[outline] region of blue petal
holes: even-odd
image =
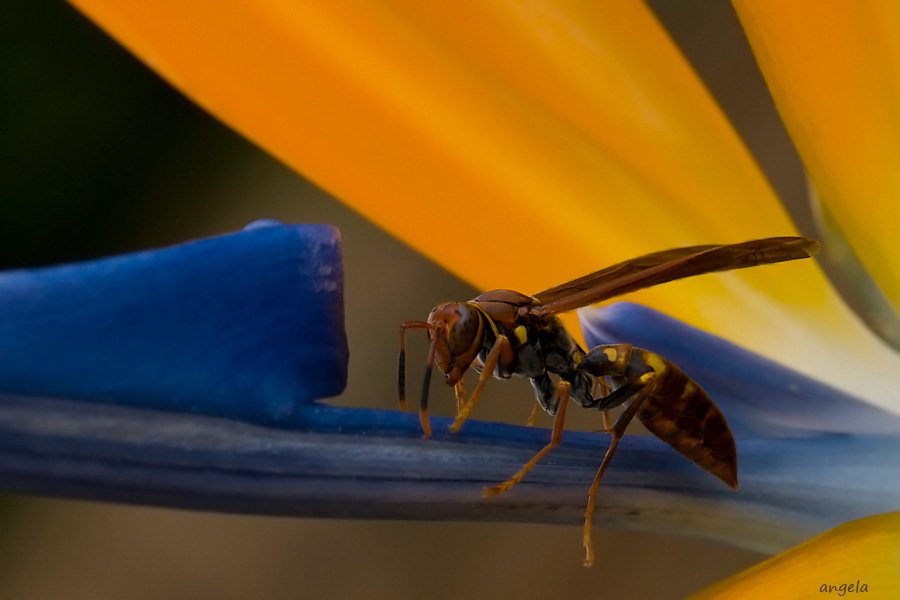
[[[585,338],[589,345],[625,343],[652,351],[672,361],[700,384],[724,413],[735,437],[768,436],[804,436],[819,433],[900,433],[900,417],[887,412],[727,341],[641,305],[627,302],[619,302],[606,307],[582,310],[579,314]]]
[[[293,429],[266,427],[230,419],[137,408],[0,394],[0,490],[242,513],[325,517],[497,520],[579,524],[583,521],[586,493],[610,439],[605,434],[565,433],[562,443],[510,492],[485,501],[482,489],[506,479],[547,442],[549,431],[473,421],[458,435],[447,434],[448,419],[434,418],[435,439],[422,439],[416,415],[389,411],[337,408],[314,404],[301,407],[303,427]],[[776,552],[845,521],[894,509],[900,501],[900,464],[883,458],[900,454],[900,439],[896,436],[828,435],[804,438],[741,441],[741,489],[733,491],[652,436],[625,436],[601,487],[594,522],[637,529],[702,536],[761,551]]]
[[[0,273],[0,391],[134,405],[168,410],[200,412],[265,422],[289,422],[297,407],[313,400],[339,394],[345,387],[348,350],[343,326],[342,279],[339,232],[331,227],[319,225],[287,226],[272,220],[250,224],[244,231],[167,248],[70,265]]]

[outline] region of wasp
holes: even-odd
[[[724,415],[697,382],[664,357],[627,344],[601,345],[585,352],[564,327],[557,315],[651,286],[706,273],[730,270],[811,257],[818,249],[817,241],[802,237],[774,237],[735,244],[694,246],[652,253],[614,265],[531,296],[505,289],[486,292],[469,301],[444,303],[434,308],[426,320],[406,322],[401,325],[398,385],[401,411],[407,409],[405,390],[405,343],[407,329],[425,329],[429,340],[426,370],[419,410],[420,424],[426,437],[432,436],[427,410],[431,374],[436,363],[448,384],[456,389],[458,415],[449,430],[457,433],[476,405],[489,378],[509,379],[513,374],[530,379],[537,399],[527,423],[532,426],[540,408],[555,417],[550,441],[510,479],[483,491],[488,498],[512,488],[549,452],[560,443],[567,406],[571,400],[582,407],[600,410],[611,442],[589,489],[583,532],[584,564],[590,566],[594,559],[590,527],[599,484],[629,423],[636,418],[654,435],[735,490],[738,486],[736,445]],[[471,366],[480,374],[476,388],[466,401],[462,377]],[[612,426],[607,411],[619,406],[626,407]]]

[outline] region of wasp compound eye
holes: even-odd
[[[457,306],[455,311],[458,317],[452,324],[447,335],[449,349],[454,356],[460,355],[471,349],[478,335],[481,315],[478,311],[465,304],[461,304]]]

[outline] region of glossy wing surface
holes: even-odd
[[[617,296],[675,280],[712,272],[737,269],[810,257],[819,249],[818,241],[803,237],[774,237],[735,244],[698,246],[656,252],[623,262],[547,290],[535,295],[540,303],[530,311],[537,316],[547,316],[573,310]]]

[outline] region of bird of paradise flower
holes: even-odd
[[[707,231],[732,240],[788,231],[791,227],[762,176],[644,7],[629,5],[603,11],[536,2],[479,12],[479,35],[461,34],[460,23],[472,24],[471,15],[418,5],[370,5],[349,10],[317,5],[259,8],[236,1],[233,11],[213,14],[200,3],[173,13],[127,2],[78,2],[141,56],[213,112],[404,239],[482,287],[495,287],[497,280],[517,289],[537,289],[621,258],[662,247],[707,242]],[[740,275],[648,293],[636,298],[848,390],[851,386],[839,373],[854,372],[852,391],[883,405],[898,362],[845,309],[817,271]],[[778,447],[788,457],[800,447],[826,457],[835,435],[795,444],[798,431],[839,434],[838,439],[866,447],[856,458],[896,453],[889,421],[875,414],[838,421],[824,416],[812,426],[809,411],[797,408],[799,421],[776,433],[780,424],[748,419],[746,433],[766,433],[755,456],[751,437],[746,452],[761,461]],[[848,236],[895,307],[895,265],[886,236],[861,230],[851,210],[853,196],[821,172],[842,172],[848,157],[821,152],[806,160],[829,213],[848,217]],[[585,317],[589,342],[626,334],[632,344],[671,325],[627,306]],[[509,270],[507,264],[484,256],[502,257],[534,230],[566,244],[530,257],[527,270]],[[738,6],[763,46],[784,18]],[[799,122],[793,131],[799,147],[830,148],[828,136]],[[231,48],[201,43],[190,34],[201,26],[246,43]],[[866,197],[890,221],[889,180]],[[453,206],[453,222],[433,211],[415,210],[424,197],[435,206]],[[709,211],[709,198],[728,198],[729,206]],[[639,48],[620,33],[641,31]],[[623,210],[621,198],[628,198],[624,223],[613,221]],[[345,177],[348,163],[360,168],[354,177]],[[838,398],[823,388],[815,398]],[[641,235],[635,236],[628,224],[637,222]],[[762,365],[754,376],[777,368]],[[864,174],[878,182],[877,168]],[[834,409],[851,405],[834,399]],[[782,104],[795,99],[788,90]],[[753,382],[731,376],[723,380]]]

